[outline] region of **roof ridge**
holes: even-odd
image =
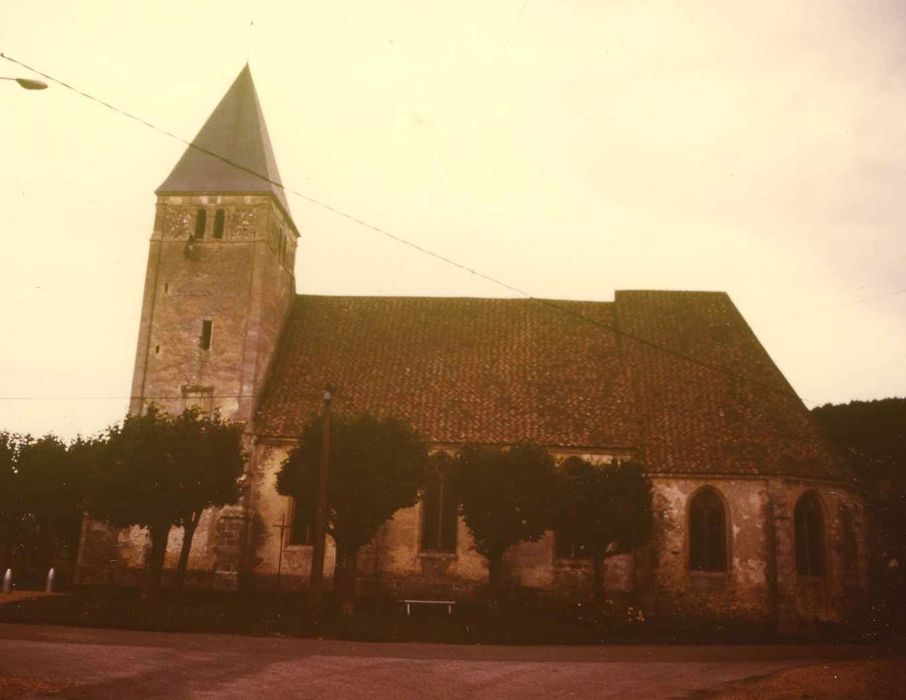
[[[571,299],[507,297],[456,296],[436,295],[380,295],[358,294],[330,294],[296,293],[296,300],[311,298],[317,299],[374,300],[405,300],[470,301],[505,302],[538,303],[554,302],[559,303],[590,304],[614,304],[613,300],[581,300]]]
[[[663,295],[690,295],[713,296],[729,296],[728,292],[721,290],[681,290],[659,289],[621,289],[615,290],[615,294],[629,295],[640,294]]]

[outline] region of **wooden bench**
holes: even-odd
[[[447,607],[448,615],[452,615],[452,610],[456,602],[451,600],[433,600],[411,599],[407,599],[399,601],[404,604],[406,608],[406,612],[407,616],[411,615],[411,607],[415,605],[426,605],[445,606]]]

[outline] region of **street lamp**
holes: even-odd
[[[23,88],[27,90],[41,90],[45,89],[49,86],[41,81],[23,78],[17,78],[0,76],[0,80],[11,80],[16,82]]]

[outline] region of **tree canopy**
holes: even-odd
[[[78,448],[79,440],[68,446],[51,433],[38,438],[0,433],[0,565],[18,567],[20,575],[42,580],[48,568],[73,563],[81,528],[83,487],[86,479],[86,465]]]
[[[129,415],[122,422],[109,427],[97,450],[88,501],[90,514],[117,527],[138,526],[147,528],[152,543],[145,593],[152,597],[158,591],[168,535],[173,526],[185,526],[184,551],[180,559],[180,570],[184,570],[195,527],[204,508],[236,502],[240,494],[245,458],[241,450],[242,426],[204,415],[199,409],[188,409],[178,416],[172,416],[151,405],[144,414]]]
[[[577,540],[583,543],[594,564],[593,596],[600,600],[604,595],[602,561],[608,554],[629,551],[648,540],[652,532],[651,485],[640,466],[629,462],[595,466],[577,457],[570,457],[561,466],[562,485],[558,519],[562,526],[568,526]]]
[[[17,493],[20,499],[20,513],[28,513],[33,519],[38,532],[38,543],[37,551],[42,562],[42,568],[48,568],[54,564],[54,553],[63,550],[73,557],[77,547],[82,515],[81,509],[82,491],[85,480],[84,463],[79,458],[78,447],[69,448],[56,436],[46,435],[37,439],[25,438],[19,448],[17,463]]]
[[[335,585],[345,602],[350,596],[357,552],[397,510],[414,505],[424,480],[427,451],[424,441],[407,423],[397,418],[357,414],[353,415],[335,415],[331,418],[327,489],[326,531],[334,540],[337,552]],[[317,416],[303,428],[297,445],[284,462],[277,476],[278,493],[294,497],[300,507],[296,512],[313,518],[317,502],[319,466],[322,442],[323,416]]]
[[[815,408],[812,412],[827,437],[841,449],[855,474],[868,488],[873,497],[872,504],[882,527],[885,548],[895,552],[898,557],[906,556],[906,538],[903,534],[901,524],[906,518],[906,398],[892,398],[875,401],[854,401],[847,404],[835,405],[829,404]]]
[[[898,608],[906,590],[906,537],[902,525],[906,518],[906,398],[889,398],[875,401],[854,401],[847,404],[835,405],[828,404],[813,409],[812,413],[827,437],[841,449],[853,471],[865,486],[869,495],[868,505],[878,526],[878,544],[873,549],[878,557],[873,568],[873,575],[876,579],[876,590],[882,591],[887,602]],[[899,625],[905,624],[906,613],[900,612]]]
[[[16,538],[18,519],[15,490],[15,464],[17,449],[17,441],[15,436],[7,432],[0,432],[0,577],[6,569],[12,565],[14,551],[16,544]]]
[[[121,422],[108,427],[95,460],[87,506],[92,516],[106,521],[115,527],[163,527],[167,529],[179,520],[181,513],[176,491],[180,481],[170,443],[172,418],[156,406],[150,406],[144,414],[131,414]]]
[[[472,445],[466,445],[459,450],[456,460],[456,489],[461,501],[462,516],[475,541],[475,549],[489,560],[489,590],[493,598],[500,598],[504,554],[509,547],[521,541],[537,541],[552,526],[556,510],[559,483],[553,457],[542,447],[529,443],[520,443],[510,448]]]
[[[207,509],[236,503],[240,498],[244,484],[246,457],[242,449],[243,425],[223,420],[218,413],[208,417],[197,408],[190,408],[172,419],[172,448],[180,480],[175,491],[179,518],[173,524],[183,527],[183,541],[176,574],[176,587],[182,587],[194,534],[203,512]]]
[[[889,398],[875,401],[858,401],[837,405],[827,404],[813,409],[812,413],[827,436],[842,449],[850,464],[861,478],[874,481],[885,479],[898,479],[906,483],[906,398]]]

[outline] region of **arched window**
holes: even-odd
[[[695,495],[690,505],[689,521],[690,553],[690,568],[694,571],[725,571],[727,567],[727,545],[725,509],[720,497],[712,488],[704,488]]]
[[[200,239],[204,238],[206,223],[206,210],[202,208],[197,210],[195,226],[195,238]]]
[[[823,519],[820,504],[815,493],[809,492],[800,497],[796,505],[794,513],[795,543],[796,565],[798,574],[808,576],[822,576],[825,572],[824,539]]]
[[[579,534],[577,530],[577,509],[584,476],[595,468],[587,461],[577,456],[571,456],[564,460],[560,467],[561,473],[565,481],[565,487],[562,495],[560,512],[555,524],[554,537],[554,559],[577,560],[591,558],[591,550],[587,543]]]
[[[213,232],[213,237],[216,239],[222,239],[223,235],[225,219],[225,213],[223,209],[218,209],[215,213]]]
[[[450,553],[455,553],[457,541],[458,504],[450,471],[450,457],[441,453],[432,458],[434,468],[431,472],[426,485],[422,504],[421,545],[422,551]]]

